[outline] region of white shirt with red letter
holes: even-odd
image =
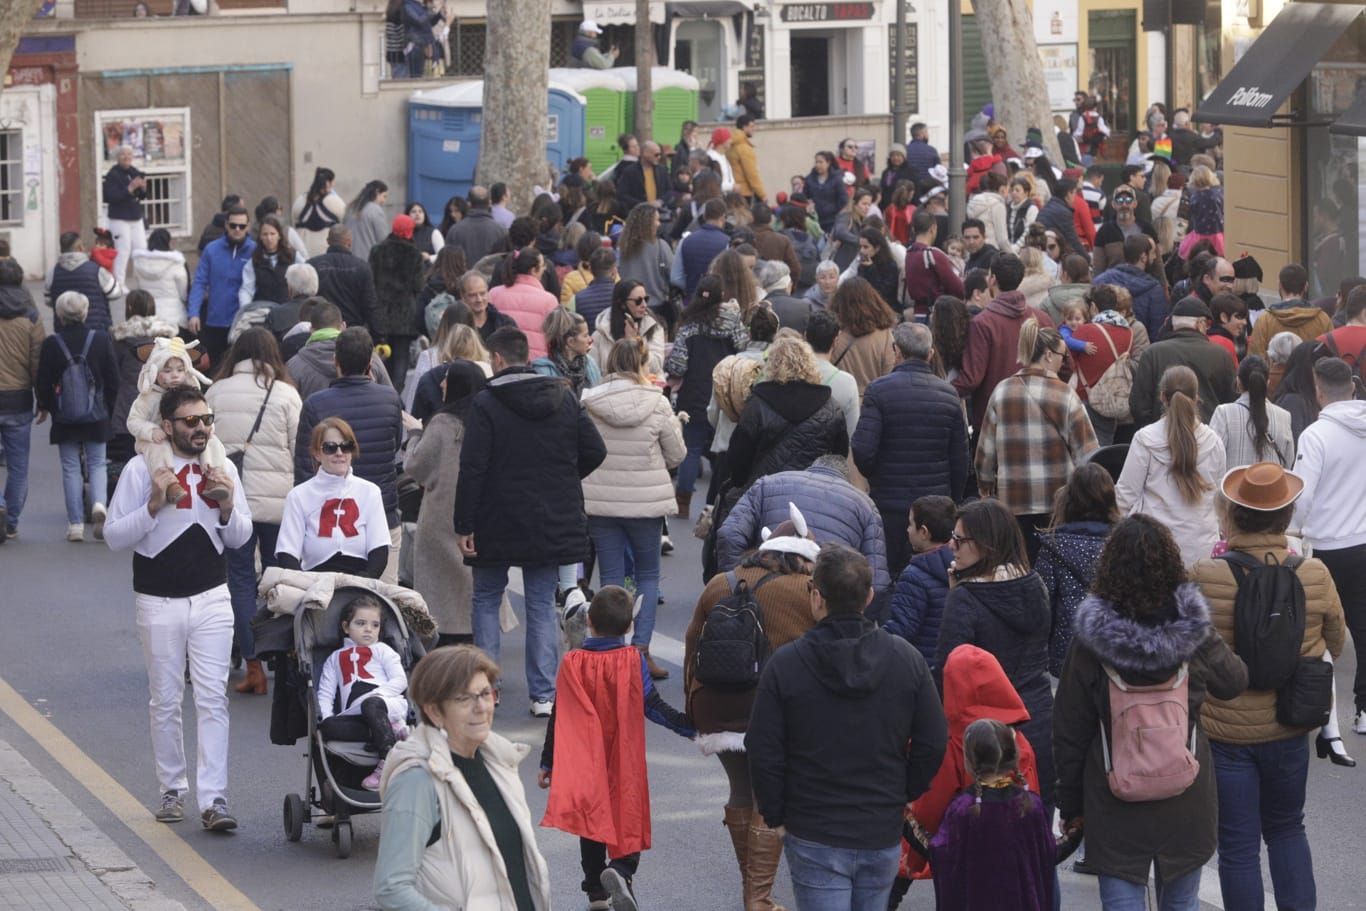
[[[286,497],[276,551],[298,556],[301,569],[310,570],[339,553],[365,560],[372,550],[391,545],[382,494],[378,486],[350,472],[342,477],[319,470],[312,479],[292,489]]]
[[[391,721],[403,721],[407,718],[408,704],[403,695],[407,687],[407,679],[399,655],[393,648],[382,642],[361,647],[348,637],[344,639],[343,647],[332,653],[325,662],[319,679],[318,694],[320,721],[335,714],[348,715],[360,714],[362,704],[367,697],[377,696],[385,700]],[[336,712],[333,705],[339,693],[341,710]]]

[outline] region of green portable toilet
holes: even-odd
[[[653,138],[662,144],[673,145],[679,140],[683,123],[688,120],[698,120],[698,96],[700,84],[697,78],[688,73],[664,67],[653,67],[651,75],[654,101],[653,124]],[[634,109],[637,74],[634,67],[620,67],[607,71],[618,75],[627,86],[627,98],[626,117],[627,129],[634,129]]]
[[[590,162],[595,173],[600,174],[620,159],[622,153],[616,143],[617,137],[628,129],[632,97],[628,93],[626,84],[614,70],[599,70],[588,68],[551,68],[549,72],[549,82],[574,90],[585,98],[585,130],[584,155]]]

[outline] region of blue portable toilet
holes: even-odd
[[[466,196],[473,183],[479,155],[483,114],[483,80],[475,80],[413,93],[409,102],[408,198],[422,203],[433,219],[439,221],[446,202],[451,196]],[[546,159],[562,173],[568,161],[584,154],[586,98],[571,88],[551,82],[549,88],[547,126]]]

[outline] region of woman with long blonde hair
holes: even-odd
[[[1192,170],[1189,181],[1189,230],[1178,248],[1183,259],[1188,257],[1191,247],[1201,240],[1210,240],[1216,255],[1224,256],[1224,192],[1219,179],[1212,169],[1205,165],[1198,165]]]
[[[1169,527],[1180,545],[1183,562],[1188,566],[1209,555],[1220,537],[1215,506],[1215,491],[1225,472],[1226,455],[1223,440],[1200,419],[1197,375],[1187,366],[1168,367],[1159,384],[1159,395],[1164,412],[1160,420],[1139,430],[1135,435],[1116,488],[1117,505],[1125,516],[1141,513],[1160,520]]]

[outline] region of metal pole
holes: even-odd
[[[907,140],[906,69],[907,15],[907,0],[897,0],[894,46],[894,84],[892,101],[893,123],[893,142],[905,144]]]
[[[949,178],[949,216],[951,227],[960,224],[965,214],[964,115],[964,107],[962,72],[962,9],[960,0],[950,0],[948,7],[948,44],[950,84],[949,91],[949,145],[950,149]]]

